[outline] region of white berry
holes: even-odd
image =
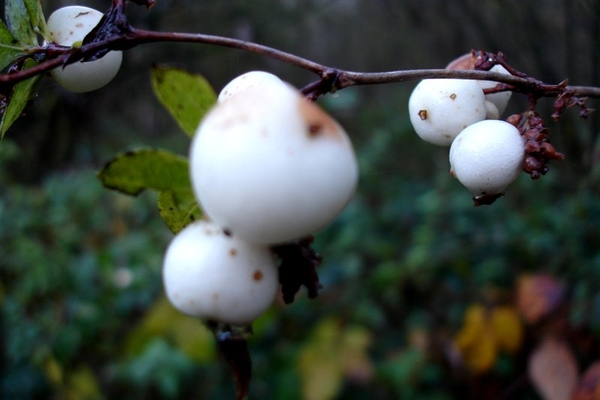
[[[486,100],[492,102],[496,107],[500,115],[504,112],[510,99],[512,95],[512,91],[505,91],[503,92],[491,93],[485,95]],[[478,81],[482,89],[495,88],[499,83],[494,81]],[[493,72],[501,73],[507,75],[511,75],[502,65],[496,65],[489,70]]]
[[[199,221],[189,225],[176,235],[170,244],[165,255],[163,266],[163,282],[167,297],[174,307],[186,314],[207,320],[238,325],[249,324],[266,310],[274,300],[279,286],[277,269],[273,255],[267,246],[252,244],[228,235],[212,222]]]
[[[421,81],[416,87],[409,98],[409,117],[415,131],[425,141],[442,146],[449,146],[457,135],[465,128],[474,123],[485,119],[487,112],[484,95],[480,85],[476,81],[470,80],[448,79],[429,79]]]
[[[250,71],[237,77],[228,83],[221,91],[218,96],[218,102],[222,102],[234,95],[250,87],[261,86],[272,84],[279,85],[286,85],[280,78],[273,74],[263,71]]]
[[[219,225],[229,230],[236,236],[252,242],[274,244],[287,242],[307,236],[324,227],[340,213],[353,196],[358,181],[358,165],[350,140],[342,127],[315,104],[307,100],[296,90],[287,84],[250,87],[214,107],[203,119],[192,142],[190,153],[190,172],[194,191],[205,213]]]
[[[51,74],[58,84],[70,91],[79,93],[92,91],[104,86],[115,77],[120,67],[122,59],[122,51],[111,51],[101,58],[90,62],[76,62],[63,67],[52,69]],[[50,15],[47,21],[48,40],[63,46],[71,46],[79,44],[99,22],[104,14],[94,9],[81,6],[68,6],[59,9]]]
[[[450,150],[450,173],[455,177],[476,196],[493,195],[502,193],[509,184],[516,179],[522,169],[523,160],[525,155],[524,140],[515,126],[504,121],[498,120],[485,120],[469,126],[458,135],[452,144]]]

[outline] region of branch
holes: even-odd
[[[52,45],[39,48],[30,54],[46,60],[34,67],[16,72],[0,74],[0,84],[14,84],[59,67],[83,60],[92,60],[97,55],[101,56],[109,50],[127,50],[142,44],[165,42],[196,43],[233,48],[271,58],[317,74],[320,79],[301,89],[305,94],[313,99],[333,90],[340,90],[351,86],[393,83],[435,78],[454,79],[492,80],[504,84],[498,91],[509,90],[524,93],[532,94],[536,97],[554,97],[568,90],[573,96],[600,98],[600,88],[587,86],[567,86],[565,82],[557,84],[547,84],[531,77],[510,75],[480,70],[460,70],[438,69],[401,70],[382,72],[357,72],[338,69],[323,65],[299,56],[264,45],[226,37],[194,33],[162,32],[134,29],[128,24],[123,12],[124,0],[114,0],[113,6],[100,24],[105,24],[94,29],[104,33],[102,37],[85,44],[78,48],[68,48]],[[139,3],[147,4],[147,0]]]

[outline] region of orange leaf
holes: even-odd
[[[572,400],[600,400],[600,360],[591,365],[586,371],[583,376],[578,385],[575,393]]]
[[[517,285],[517,301],[519,310],[527,322],[533,324],[553,311],[563,302],[564,298],[565,289],[563,284],[551,276],[546,274],[538,274],[536,275],[526,275],[521,277]]]
[[[561,400],[570,399],[577,384],[578,378],[578,371],[575,359],[572,353],[565,343],[556,339],[550,337],[543,340],[541,344],[534,350],[529,359],[528,370],[529,376],[541,397],[545,400]]]

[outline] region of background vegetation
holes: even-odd
[[[568,157],[535,183],[524,174],[494,206],[473,208],[469,193],[448,175],[447,151],[420,141],[411,129],[406,110],[413,83],[351,88],[319,100],[351,134],[361,163],[361,181],[358,194],[341,218],[317,236],[315,247],[325,258],[319,271],[324,288],[317,301],[300,296],[290,307],[278,304],[255,324],[256,333],[250,344],[255,369],[250,398],[313,399],[366,399],[540,398],[528,375],[528,359],[550,335],[568,348],[569,361],[581,374],[599,360],[600,310],[600,117],[595,113],[586,121],[576,119],[576,110],[550,126],[554,144]],[[202,74],[219,90],[228,80],[250,69],[266,69],[301,87],[316,77],[280,63],[234,50],[190,45],[159,44],[133,49],[125,54],[125,65],[114,82],[100,91],[79,95],[64,92],[49,79],[44,80],[36,103],[0,143],[0,295],[2,310],[2,371],[0,389],[1,398],[128,398],[133,399],[232,398],[234,390],[226,367],[218,359],[210,336],[200,323],[175,312],[163,299],[160,275],[162,254],[171,236],[159,217],[152,193],[133,198],[105,191],[93,174],[118,152],[143,146],[158,146],[186,155],[189,142],[151,93],[149,77],[151,63],[170,63]],[[160,0],[148,14],[140,7],[130,7],[133,25],[145,28],[209,33],[241,38],[280,48],[331,66],[364,71],[441,67],[472,48],[504,52],[514,67],[549,83],[569,77],[571,84],[600,85],[600,5],[595,1],[403,0],[284,0],[236,1]],[[43,3],[46,13],[72,2],[51,0]],[[521,111],[525,102],[515,94],[509,112]],[[108,8],[108,1],[83,2],[100,10]],[[549,116],[551,101],[541,101],[540,111]]]

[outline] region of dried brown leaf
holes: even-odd
[[[548,337],[542,341],[532,353],[529,359],[528,370],[529,377],[541,397],[545,400],[570,400],[578,381],[578,370],[575,358],[571,351],[565,343],[554,338]]]
[[[597,361],[588,368],[581,379],[578,385],[575,393],[572,400],[600,400],[600,361]]]
[[[517,285],[517,301],[519,310],[527,322],[532,324],[537,322],[556,309],[564,301],[565,289],[564,284],[560,282],[552,276],[545,274],[538,274],[534,275],[525,275],[520,278]]]

